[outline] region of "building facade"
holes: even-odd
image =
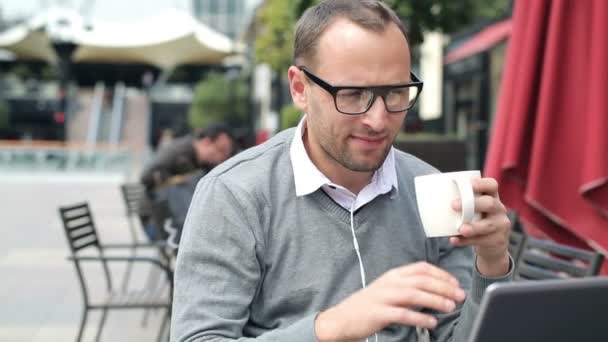
[[[228,36],[233,39],[238,39],[248,23],[253,12],[252,0],[192,0],[192,13],[202,23]]]

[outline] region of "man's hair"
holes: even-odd
[[[229,137],[231,141],[235,142],[235,138],[230,126],[224,123],[212,123],[202,130],[196,132],[195,137],[198,141],[204,138],[209,138],[214,142],[220,135],[225,134]]]
[[[294,65],[302,65],[304,62],[315,63],[314,59],[317,54],[318,43],[321,36],[326,29],[338,18],[345,18],[363,28],[377,32],[383,32],[389,24],[393,23],[401,30],[407,42],[407,31],[403,23],[394,11],[381,0],[323,0],[318,5],[308,8],[297,22],[294,43]]]

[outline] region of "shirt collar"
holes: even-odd
[[[296,128],[290,149],[290,156],[293,170],[296,196],[303,196],[314,192],[325,185],[335,185],[316,167],[309,157],[304,145],[303,138],[306,121],[306,115],[304,115]],[[387,193],[392,188],[398,191],[398,186],[396,169],[394,148],[392,146],[381,167],[374,172],[371,182],[377,182],[381,188],[385,188]]]

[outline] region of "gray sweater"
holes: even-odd
[[[338,303],[361,288],[359,266],[350,231],[350,213],[337,204],[321,190],[306,196],[296,197],[289,149],[294,132],[293,128],[280,133],[264,144],[243,152],[217,167],[199,183],[190,207],[183,234],[176,266],[171,341],[291,341],[315,342],[314,319],[319,312]],[[489,279],[481,277],[474,267],[474,256],[470,248],[453,248],[445,238],[426,238],[417,212],[413,180],[415,176],[436,171],[432,167],[410,155],[399,151],[395,156],[400,189],[378,197],[354,213],[354,225],[368,284],[390,269],[419,261],[426,261],[438,265],[456,276],[469,297],[455,312],[448,314],[433,313],[439,318],[439,326],[430,332],[433,341],[465,341],[471,326],[484,290],[490,283],[509,278]],[[391,325],[378,334],[379,341],[416,341],[416,329],[408,326]]]

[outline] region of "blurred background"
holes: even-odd
[[[209,122],[224,121],[233,126],[243,147],[254,145],[282,129],[296,125],[300,115],[291,104],[285,72],[291,61],[293,27],[300,14],[315,1],[301,0],[176,0],[123,3],[117,0],[95,1],[4,1],[0,3],[0,138],[10,147],[20,141],[37,141],[41,149],[62,143],[73,147],[84,146],[98,154],[105,168],[127,162],[137,168],[155,150],[162,136],[178,136],[194,129],[204,128]],[[467,152],[466,167],[479,168],[483,163],[509,29],[507,22],[513,7],[509,0],[478,1],[468,0],[453,4],[449,1],[387,1],[408,24],[414,57],[414,69],[426,83],[419,106],[408,115],[404,132],[420,134],[421,138],[442,138],[461,141]],[[462,48],[462,44],[484,30],[499,31],[481,41],[481,46]],[[125,154],[107,155],[109,146]],[[448,162],[443,169],[463,168]]]
[[[137,219],[137,207],[124,186],[137,184],[143,168],[156,156],[160,148],[175,138],[204,129],[214,122],[225,122],[234,130],[240,150],[261,143],[283,129],[297,125],[301,115],[291,104],[286,71],[290,65],[295,21],[316,0],[0,0],[0,235],[0,341],[73,341],[78,333],[84,296],[72,263],[65,259],[70,253],[58,207],[86,201],[95,217],[94,227],[103,243],[150,242]],[[442,171],[480,169],[499,180],[504,202],[513,212],[514,229],[604,255],[608,246],[608,148],[606,112],[607,70],[608,50],[608,9],[605,1],[525,0],[385,0],[408,25],[414,72],[424,81],[424,90],[416,106],[410,110],[395,146],[424,159]],[[146,341],[155,338],[164,316],[156,310],[128,311],[109,314],[101,340]],[[131,285],[144,288],[150,285],[149,271],[130,273]],[[82,340],[93,340],[100,316],[92,315]],[[92,272],[91,288],[104,292],[103,272]],[[125,279],[126,265],[111,269]],[[602,260],[597,259],[593,270],[597,274]],[[155,251],[138,255],[157,256]],[[578,85],[567,89],[556,85]]]

